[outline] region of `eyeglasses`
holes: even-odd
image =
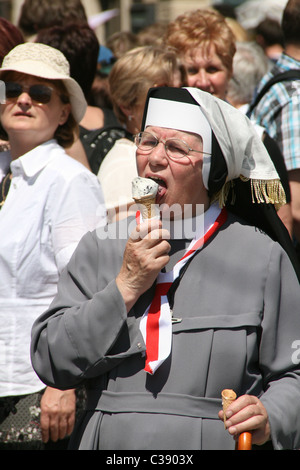
[[[39,84],[28,86],[22,85],[18,83],[14,82],[5,82],[6,98],[8,100],[13,100],[18,98],[23,92],[27,92],[32,100],[39,104],[46,104],[50,102],[54,89],[46,85]]]
[[[178,139],[171,139],[165,140],[159,139],[150,133],[148,132],[141,132],[135,136],[135,143],[139,150],[140,150],[146,154],[149,154],[160,142],[164,144],[165,150],[168,157],[172,160],[178,160],[189,155],[190,152],[194,152],[211,155],[209,153],[193,149],[189,147],[187,143],[182,140]]]

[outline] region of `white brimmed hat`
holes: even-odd
[[[78,83],[74,79],[70,77],[70,66],[68,61],[60,51],[50,46],[44,44],[28,42],[17,46],[10,51],[4,58],[0,71],[0,76],[5,71],[13,71],[35,76],[49,80],[61,80],[64,84],[67,90],[69,97],[73,116],[78,124],[83,117],[87,107],[87,103],[82,90]]]

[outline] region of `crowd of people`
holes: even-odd
[[[300,449],[300,360],[296,348],[300,341],[300,132],[300,82],[295,70],[300,68],[300,0],[288,0],[282,10],[281,23],[267,17],[252,31],[242,28],[233,8],[210,7],[187,11],[168,23],[155,23],[135,34],[126,30],[114,34],[101,45],[80,0],[23,1],[17,26],[0,17],[0,79],[5,84],[5,99],[0,102],[0,133],[0,449],[205,450],[233,450],[241,433],[250,432],[252,449]],[[158,217],[144,219],[132,197],[132,181],[139,176],[155,182]],[[224,412],[221,397],[222,389],[233,389],[238,397]],[[277,77],[265,92],[265,84]]]

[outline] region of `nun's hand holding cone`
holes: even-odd
[[[161,270],[169,262],[169,257],[170,245],[168,241],[170,237],[169,231],[162,228],[162,221],[153,219],[144,222],[136,226],[130,236],[125,248],[122,266],[116,280],[117,287],[122,295],[128,311],[142,294],[151,287]]]

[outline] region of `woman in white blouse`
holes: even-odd
[[[19,440],[37,442],[62,439],[71,432],[74,421],[75,392],[71,390],[64,392],[48,388],[39,380],[31,366],[29,348],[32,323],[50,304],[56,292],[58,278],[84,233],[105,222],[106,214],[101,187],[96,177],[80,163],[67,155],[65,149],[73,143],[74,132],[86,109],[86,104],[81,88],[69,75],[69,64],[61,52],[43,44],[27,43],[16,47],[5,57],[0,72],[0,79],[5,83],[6,103],[1,105],[1,138],[9,139],[11,157],[10,172],[5,176],[0,193],[0,352],[0,442],[18,447]],[[27,425],[35,416],[24,417],[21,409],[36,411],[42,392],[41,411],[41,438],[30,434]],[[38,425],[35,432],[40,432]],[[12,432],[13,427],[18,433]]]

